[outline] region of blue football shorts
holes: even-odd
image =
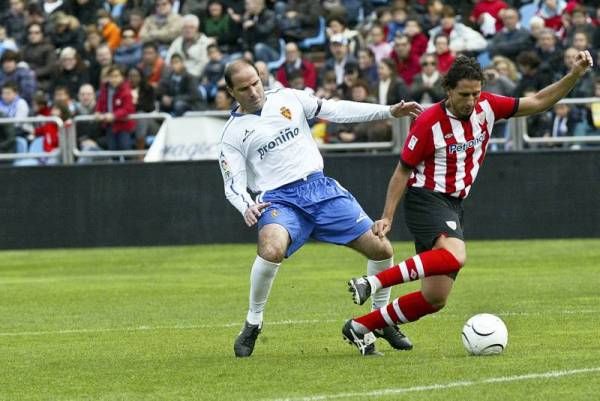
[[[258,222],[258,230],[268,224],[279,224],[287,230],[291,239],[291,243],[287,250],[286,257],[290,256],[297,250],[310,238],[329,243],[344,245],[356,239],[372,228],[373,221],[365,212],[354,197],[334,179],[325,177],[322,172],[310,174],[306,179],[298,180],[273,190],[266,191],[258,196],[257,201],[272,203],[269,207],[263,210]]]

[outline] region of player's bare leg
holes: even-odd
[[[393,265],[393,247],[386,237],[381,238],[374,234],[370,229],[358,238],[346,245],[368,257],[367,268],[367,275],[371,276],[389,268]],[[394,325],[379,330],[373,331],[376,337],[384,338],[393,348],[400,350],[409,350],[413,348],[411,341]],[[390,296],[391,288],[384,288],[374,293],[372,297],[372,310],[376,310],[388,304],[390,300]],[[368,346],[366,352],[371,351]]]
[[[246,321],[234,344],[234,352],[237,357],[247,357],[252,354],[256,340],[262,329],[263,312],[267,302],[270,290],[278,269],[285,255],[290,242],[289,234],[285,228],[276,224],[266,224],[259,232],[258,237],[257,256],[252,267],[250,278],[249,308]]]

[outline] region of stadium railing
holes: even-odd
[[[37,159],[41,164],[45,164],[40,161],[50,158],[58,158],[62,163],[69,164],[68,155],[64,147],[60,145],[65,143],[66,141],[65,125],[61,119],[55,116],[35,116],[37,117],[14,118],[0,118],[0,124],[5,125],[45,123],[52,122],[56,124],[58,128],[59,141],[59,147],[49,152],[30,152],[8,153],[0,153],[0,160],[12,160],[14,161],[22,159]]]
[[[145,155],[147,151],[145,150],[121,150],[117,151],[101,150],[79,150],[77,146],[77,122],[93,122],[97,121],[94,115],[82,115],[74,117],[72,126],[66,130],[67,134],[66,150],[71,156],[70,164],[74,161],[74,157],[77,158],[104,159],[114,157],[137,157]],[[129,115],[128,119],[134,120],[155,119],[165,120],[173,118],[170,114],[162,112],[153,112],[149,113],[137,113]]]

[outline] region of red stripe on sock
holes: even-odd
[[[420,291],[410,293],[398,298],[398,303],[403,315],[410,322],[415,321],[425,315],[437,312],[437,308],[427,302]],[[389,326],[388,325],[379,309],[354,319],[354,321],[363,325],[371,331]],[[391,319],[396,323],[402,323],[396,313],[392,304],[387,304],[386,309]]]
[[[437,275],[450,274],[458,271],[462,266],[450,252],[445,249],[435,249],[419,254],[423,267],[425,277]],[[395,265],[381,272],[376,275],[377,279],[382,283],[383,288],[389,287],[404,282],[399,265]],[[415,264],[412,258],[405,260],[409,276],[409,281],[416,280],[418,277]],[[415,274],[411,274],[414,270]]]

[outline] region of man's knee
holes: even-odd
[[[268,243],[260,245],[259,243],[258,252],[259,256],[266,260],[270,262],[277,263],[281,263],[285,257],[285,253],[286,251],[285,247],[279,246],[277,244]]]
[[[445,307],[448,297],[449,294],[446,293],[446,294],[433,291],[434,292],[424,292],[423,295],[426,301],[431,305],[438,310],[440,310]]]

